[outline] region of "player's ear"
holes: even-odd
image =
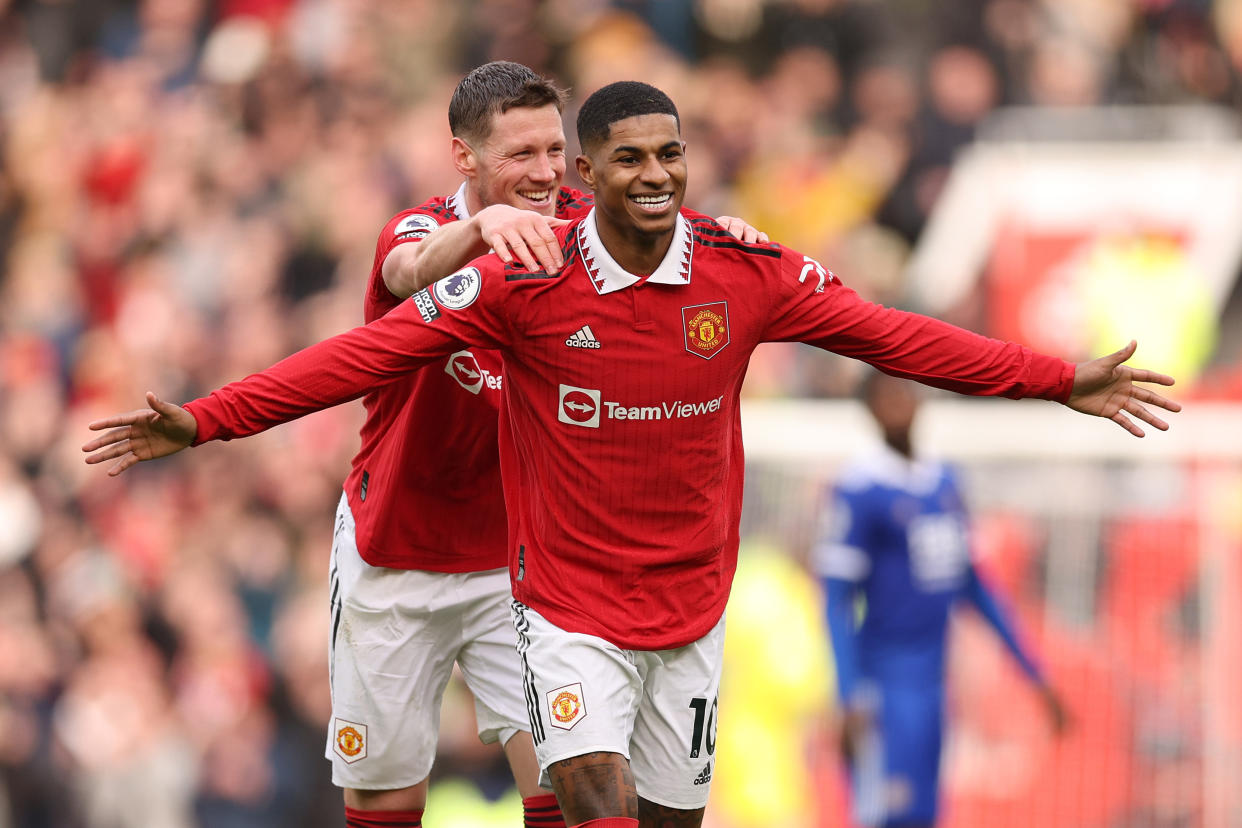
[[[576,167],[579,177],[587,188],[593,190],[595,185],[595,180],[594,172],[590,158],[585,155],[578,155],[575,159]]]
[[[467,177],[473,177],[478,165],[478,158],[473,148],[461,138],[454,136],[451,142],[451,153],[454,165],[458,172]]]

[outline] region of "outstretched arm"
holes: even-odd
[[[83,448],[87,451],[103,451],[87,460],[94,463],[121,458],[109,472],[115,476],[139,461],[173,453],[189,445],[248,436],[309,414],[357,398],[461,347],[463,343],[502,347],[505,321],[496,314],[504,304],[503,277],[488,291],[475,282],[473,289],[484,297],[459,313],[443,314],[429,295],[406,301],[378,320],[307,347],[263,371],[227,385],[179,408],[147,395],[151,411],[141,410],[109,417],[90,425],[94,430],[113,429]],[[478,261],[479,267],[489,267],[483,259]]]
[[[1032,350],[1019,344],[988,338],[930,317],[865,302],[813,259],[783,249],[779,287],[771,295],[773,302],[763,341],[797,340],[866,362],[887,373],[958,393],[1016,398],[1038,398],[1058,401],[1080,412],[1109,418],[1137,437],[1145,434],[1130,418],[1135,417],[1161,430],[1169,426],[1152,412],[1155,407],[1177,412],[1181,405],[1135,383],[1174,384],[1171,376],[1123,365],[1136,349],[1135,342],[1113,354],[1076,365]]]
[[[1167,430],[1169,425],[1147,406],[1159,407],[1172,412],[1180,411],[1180,405],[1147,388],[1138,387],[1135,383],[1144,382],[1170,386],[1175,383],[1172,377],[1144,369],[1136,369],[1124,364],[1135,352],[1138,343],[1132,340],[1128,345],[1114,353],[1076,365],[1073,388],[1065,405],[1079,412],[1111,419],[1136,437],[1143,437],[1145,433],[1130,417],[1137,418],[1160,430]]]

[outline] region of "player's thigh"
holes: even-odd
[[[517,651],[517,636],[511,617],[511,594],[508,569],[464,574],[461,583],[466,611],[463,615],[463,645],[456,658],[464,679],[474,698],[479,737],[485,743],[500,742],[504,745],[516,731],[531,731],[530,718],[523,689],[521,664]]]
[[[933,684],[892,683],[883,687],[879,718],[881,739],[884,746],[884,792],[886,825],[916,824],[932,824],[936,817],[943,728],[943,690]]]
[[[330,582],[331,606],[330,672],[332,711],[325,754],[333,765],[333,782],[339,786],[363,790],[384,790],[411,786],[427,777],[434,759],[442,698],[460,643],[460,619],[444,582],[454,576],[369,566],[357,555],[352,522],[346,505],[338,515]]]
[[[544,787],[553,784],[546,770],[554,762],[597,752],[613,753],[629,760],[629,745],[641,692],[641,681],[629,653],[595,636],[566,632],[553,625],[535,611],[514,600],[513,621],[517,634],[523,693]]]
[[[718,696],[722,667],[725,621],[723,616],[715,627],[699,640],[678,649],[635,654],[643,681],[643,697],[638,710],[631,746],[631,763],[639,797],[666,808],[693,811],[706,806],[714,768],[719,715]]]

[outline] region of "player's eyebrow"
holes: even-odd
[[[640,147],[628,145],[620,145],[611,152],[613,156],[621,154],[642,154],[645,150]],[[680,140],[671,140],[656,149],[657,153],[674,147],[680,148],[681,144]]]

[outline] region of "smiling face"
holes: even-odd
[[[514,107],[493,117],[488,137],[471,145],[460,137],[453,138],[453,157],[458,170],[468,178],[468,206],[472,214],[493,204],[505,204],[551,216],[555,213],[558,192],[566,170],[565,139],[561,114],[555,106],[550,104],[542,107]]]
[[[577,159],[578,171],[583,180],[594,192],[598,227],[606,246],[610,237],[648,246],[663,239],[665,248],[676,226],[676,217],[684,199],[688,171],[685,156],[685,145],[681,138],[676,117],[666,114],[648,114],[625,118],[610,124],[609,135]]]

